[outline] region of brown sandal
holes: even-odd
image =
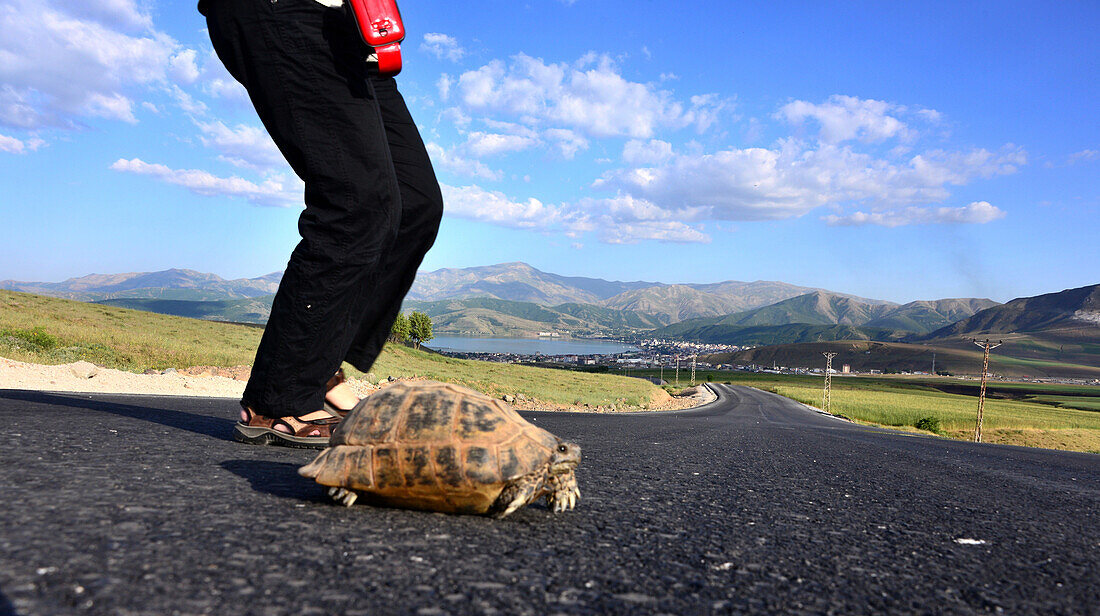
[[[328,446],[332,430],[339,422],[339,418],[329,416],[314,420],[304,420],[300,418],[317,413],[313,412],[297,417],[289,416],[277,418],[263,416],[242,405],[243,412],[247,415],[248,421],[238,421],[235,426],[234,435],[235,439],[241,442],[264,445],[277,445],[289,447],[323,449]],[[286,431],[276,429],[281,425]]]

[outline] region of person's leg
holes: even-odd
[[[294,250],[277,293],[242,403],[256,413],[270,417],[299,416],[322,407],[324,385],[344,359],[362,316],[373,301],[382,256],[392,247],[400,220],[400,195],[373,85],[366,77],[365,48],[349,16],[343,10],[326,8],[313,0],[211,0],[205,8],[214,48],[231,73],[245,86],[263,123],[294,170],[305,182],[305,209],[299,221],[300,243]]]
[[[405,296],[411,286],[424,256],[435,241],[443,211],[443,201],[438,182],[420,135],[393,78],[379,76],[372,70],[372,82],[379,101],[387,139],[401,193],[401,215],[397,238],[392,249],[383,256],[379,275],[373,295],[377,300],[369,305],[364,313],[353,343],[345,359],[361,371],[368,371],[382,349]]]

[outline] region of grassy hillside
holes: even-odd
[[[700,342],[741,345],[773,345],[842,340],[900,340],[910,332],[845,325],[816,325],[799,323],[782,325],[749,326],[721,324],[719,319],[691,319],[653,331],[648,336]]]
[[[659,317],[632,311],[610,309],[589,304],[567,303],[549,307],[529,302],[516,302],[487,297],[477,297],[428,302],[418,301],[405,301],[403,310],[416,310],[426,313],[432,318],[434,331],[443,334],[480,335],[505,335],[518,336],[533,335],[540,331],[555,330],[582,335],[650,329],[664,324]]]
[[[108,367],[139,372],[149,368],[181,368],[199,365],[232,366],[251,364],[262,330],[257,327],[198,320],[36,295],[0,290],[0,356],[27,362],[54,364],[85,360]],[[603,405],[625,401],[627,405],[647,404],[664,396],[664,392],[647,381],[619,376],[588,374],[496,363],[451,359],[424,351],[389,345],[372,369],[375,377],[419,376],[468,385],[492,395],[522,393],[551,403]]]
[[[911,331],[923,334],[939,329],[971,316],[980,311],[998,305],[995,301],[985,299],[963,298],[961,299],[945,299],[930,301],[917,301],[902,305],[879,317],[873,319],[862,325],[873,327]]]
[[[899,379],[858,378],[833,378],[831,401],[833,413],[862,422],[912,430],[921,419],[934,418],[939,425],[939,434],[966,440],[973,439],[977,403],[975,397],[941,391],[939,387],[948,386],[947,381],[940,383]],[[1019,399],[989,397],[986,403],[983,421],[983,442],[1063,449],[1100,453],[1100,413],[1079,408],[1060,408],[1035,396]],[[816,377],[736,373],[722,376],[734,383],[753,386],[818,407],[822,406],[822,378]],[[1100,400],[1100,388],[1058,386],[1054,391],[1062,393],[1077,391],[1083,394],[1084,404]],[[1035,389],[1044,387],[1027,384],[1017,387]]]
[[[718,323],[729,325],[781,325],[797,323],[819,325],[862,325],[893,310],[897,305],[889,304],[870,304],[847,297],[819,291],[789,299],[772,305],[741,313],[729,315]]]
[[[704,360],[716,363],[751,364],[770,366],[774,364],[787,367],[824,368],[823,352],[839,353],[832,363],[836,368],[848,363],[853,370],[864,372],[874,369],[885,371],[931,371],[934,352],[937,370],[959,375],[981,374],[982,350],[969,342],[959,346],[923,345],[887,342],[843,340],[845,341],[781,345],[762,347],[739,352],[707,356]],[[1008,343],[991,354],[990,373],[1008,377],[1033,377],[1100,378],[1100,366],[1008,355],[1013,349]],[[1091,362],[1100,362],[1100,356],[1094,355]]]
[[[1015,299],[1005,304],[989,308],[929,335],[929,339],[988,334],[992,335],[1025,332],[1061,331],[1063,336],[1071,336],[1100,342],[1100,284],[1031,297]]]
[[[609,308],[658,315],[666,322],[675,322],[691,318],[713,316],[727,314],[736,309],[737,301],[726,297],[697,290],[685,285],[667,285],[627,291],[603,301],[603,305]]]
[[[231,300],[199,301],[172,299],[132,298],[102,299],[94,303],[157,313],[198,319],[261,324],[266,322],[270,315],[274,294],[263,297]]]

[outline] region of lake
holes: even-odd
[[[549,356],[574,355],[602,355],[638,351],[638,347],[621,343],[597,340],[587,340],[552,338],[488,338],[439,336],[423,345],[435,350],[469,353],[509,353],[529,355],[539,354]]]

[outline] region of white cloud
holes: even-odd
[[[599,234],[601,241],[611,244],[633,244],[643,240],[652,240],[677,243],[710,243],[711,238],[699,230],[679,221],[648,221],[644,222],[614,224],[601,228]]]
[[[507,64],[498,60],[461,75],[454,88],[457,97],[469,111],[510,115],[527,125],[552,124],[597,137],[624,136],[650,139],[661,127],[681,128],[694,124],[701,128],[708,127],[723,104],[715,97],[695,97],[689,105],[675,100],[670,92],[625,79],[609,57],[590,54],[574,65],[548,63],[520,53]]]
[[[895,210],[868,212],[857,211],[847,215],[830,215],[822,218],[831,226],[851,226],[874,225],[889,227],[917,224],[985,224],[1005,217],[1005,212],[985,201],[980,201],[961,207],[920,207],[916,206]]]
[[[78,17],[90,19],[110,28],[126,30],[144,30],[152,27],[152,21],[148,12],[139,8],[135,0],[54,0],[53,4]]]
[[[820,125],[820,139],[827,143],[837,143],[854,139],[870,142],[896,137],[909,138],[913,135],[907,125],[890,113],[897,111],[904,111],[904,108],[882,101],[839,95],[833,95],[826,103],[815,104],[800,100],[794,101],[783,106],[777,115],[793,124],[800,124],[808,118],[816,119]],[[932,110],[924,110],[924,115],[937,114]]]
[[[489,191],[477,186],[457,187],[441,184],[446,214],[463,218],[487,222],[502,226],[521,229],[550,229],[563,223],[563,212],[558,208],[545,204],[534,198],[521,202],[512,200],[500,191]]]
[[[453,84],[452,78],[447,74],[442,74],[436,84],[439,91],[441,100],[445,102],[449,99],[451,88]]]
[[[948,186],[964,184],[976,178],[1012,173],[1026,161],[1026,153],[1014,146],[1006,146],[999,154],[980,149],[967,152],[928,151],[904,161],[891,161],[855,151],[851,147],[823,144],[813,149],[798,141],[785,140],[772,149],[760,148],[732,149],[709,154],[678,154],[662,164],[624,168],[607,173],[593,185],[643,199],[666,211],[690,214],[689,220],[775,220],[801,216],[813,209],[828,204],[838,205],[866,201],[894,206],[941,201],[949,196]]]
[[[624,145],[622,157],[624,162],[629,165],[660,164],[671,158],[673,154],[671,143],[655,139],[650,141],[630,140]]]
[[[185,72],[188,53],[169,36],[151,29],[150,17],[130,0],[55,1],[48,3],[31,0],[5,0],[0,6],[0,77],[0,124],[25,129],[78,126],[82,117],[102,117],[133,122],[133,89],[165,82],[173,56],[178,65]]]
[[[113,170],[150,176],[167,183],[183,187],[196,194],[207,196],[217,196],[240,197],[258,205],[281,207],[292,207],[303,203],[303,191],[301,182],[294,179],[271,176],[260,184],[235,176],[226,178],[217,176],[206,171],[193,169],[172,169],[164,165],[147,163],[137,158],[129,160],[119,159],[109,167]]]
[[[547,140],[554,144],[563,158],[572,160],[579,151],[587,149],[590,146],[588,140],[570,129],[563,129],[553,128],[545,130],[544,134]]]
[[[127,97],[117,93],[111,94],[96,93],[89,93],[83,109],[87,115],[120,120],[130,123],[136,123],[137,119],[133,114],[133,101]]]
[[[1067,157],[1067,164],[1072,165],[1079,162],[1090,161],[1100,159],[1100,151],[1089,149],[1085,149],[1071,154]]]
[[[178,81],[188,84],[195,82],[200,77],[200,72],[196,60],[197,52],[193,49],[184,49],[170,58],[169,63],[169,71],[172,77]]]
[[[709,236],[650,203],[627,196],[621,196],[609,199],[583,199],[574,203],[551,205],[534,198],[523,201],[513,200],[500,191],[489,191],[477,186],[454,187],[444,184],[442,188],[447,215],[489,223],[509,228],[531,230],[546,233],[561,233],[574,238],[593,231],[601,242],[613,244],[626,244],[646,240],[685,243],[710,242]]]
[[[522,151],[538,143],[538,139],[524,135],[513,135],[494,133],[488,133],[475,131],[467,134],[467,140],[463,148],[477,157],[491,156],[511,152]]]
[[[425,145],[434,166],[447,171],[470,177],[478,177],[495,181],[502,179],[503,175],[500,171],[496,171],[479,161],[469,159],[454,151],[450,151],[435,143],[430,142]]]
[[[439,58],[457,62],[463,57],[465,51],[459,44],[455,38],[445,34],[439,33],[425,33],[420,49]]]
[[[259,127],[242,124],[232,128],[220,121],[215,120],[210,122],[195,121],[195,125],[203,132],[200,138],[205,146],[214,148],[220,151],[223,159],[237,166],[248,168],[261,172],[270,172],[274,170],[285,171],[288,166],[282,155],[265,130]]]
[[[0,151],[17,154],[22,154],[30,151],[34,151],[46,143],[42,139],[34,138],[25,141],[11,136],[0,134]]]

